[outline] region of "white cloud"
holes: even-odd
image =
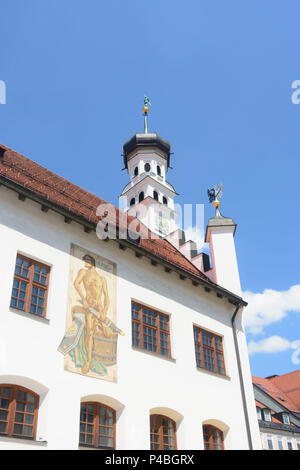
[[[248,345],[248,351],[250,355],[257,353],[267,353],[271,354],[284,351],[293,348],[293,343],[289,341],[284,338],[275,335],[261,340],[256,342],[251,340]]]
[[[300,285],[296,285],[285,291],[279,291],[267,289],[262,293],[254,293],[247,291],[243,293],[243,297],[248,303],[244,313],[244,323],[247,330],[248,331],[253,334],[262,333],[264,328],[265,327],[273,323],[277,322],[286,317],[288,312],[300,312]]]

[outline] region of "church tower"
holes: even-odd
[[[164,238],[176,229],[174,203],[174,198],[177,194],[172,185],[166,181],[166,175],[170,166],[170,158],[171,144],[156,133],[148,133],[148,115],[150,102],[145,96],[143,109],[144,119],[144,132],[136,134],[123,145],[124,166],[127,170],[130,177],[130,181],[124,188],[120,197],[120,208],[138,219],[154,233]]]

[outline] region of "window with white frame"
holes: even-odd
[[[273,440],[272,435],[268,435],[267,438],[268,449],[271,450],[273,450]]]
[[[269,409],[264,409],[263,414],[264,412],[264,420],[270,422],[271,422],[271,413]]]
[[[262,420],[262,413],[260,408],[258,407],[256,407],[257,417],[258,420]]]
[[[283,444],[282,437],[278,437],[278,450],[283,450]]]
[[[297,439],[296,446],[297,444],[297,449],[300,450],[300,439]]]
[[[292,441],[293,440],[289,439],[287,441],[288,450],[293,450]]]
[[[282,413],[283,422],[284,424],[288,424],[289,426],[290,422],[290,419],[288,414],[284,413],[283,415]]]

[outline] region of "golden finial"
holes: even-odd
[[[144,118],[144,133],[148,133],[148,126],[147,117],[149,110],[148,103],[151,107],[151,103],[149,99],[145,94],[144,96],[144,104],[143,108]]]
[[[145,94],[144,96],[144,100],[143,113],[146,114],[150,111],[149,110],[148,103],[151,107],[151,103],[149,99]]]
[[[210,190],[209,188],[208,193],[209,201],[212,203],[216,210],[216,214],[219,214],[218,208],[219,208],[221,204],[219,200],[222,196],[222,183],[219,185],[214,185]]]

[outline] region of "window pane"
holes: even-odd
[[[8,415],[8,411],[2,410],[0,410],[0,420],[3,421],[7,421]]]
[[[7,423],[3,422],[0,421],[0,433],[6,433]]]
[[[33,430],[32,426],[26,426],[25,424],[23,432],[25,436],[32,436]]]
[[[18,392],[17,396],[18,400],[22,401],[26,401],[26,392],[22,390],[18,390]]]
[[[24,427],[20,424],[15,424],[14,427],[14,434],[22,434],[23,428]]]
[[[7,399],[0,399],[0,408],[4,409],[8,409],[9,408],[9,404],[11,402]]]
[[[16,410],[19,411],[25,411],[25,403],[17,402],[16,405]]]
[[[25,423],[28,424],[33,424],[34,416],[35,415],[30,414],[26,414],[25,417]]]
[[[16,413],[15,417],[15,421],[18,423],[23,423],[24,419],[24,414],[22,413]]]

